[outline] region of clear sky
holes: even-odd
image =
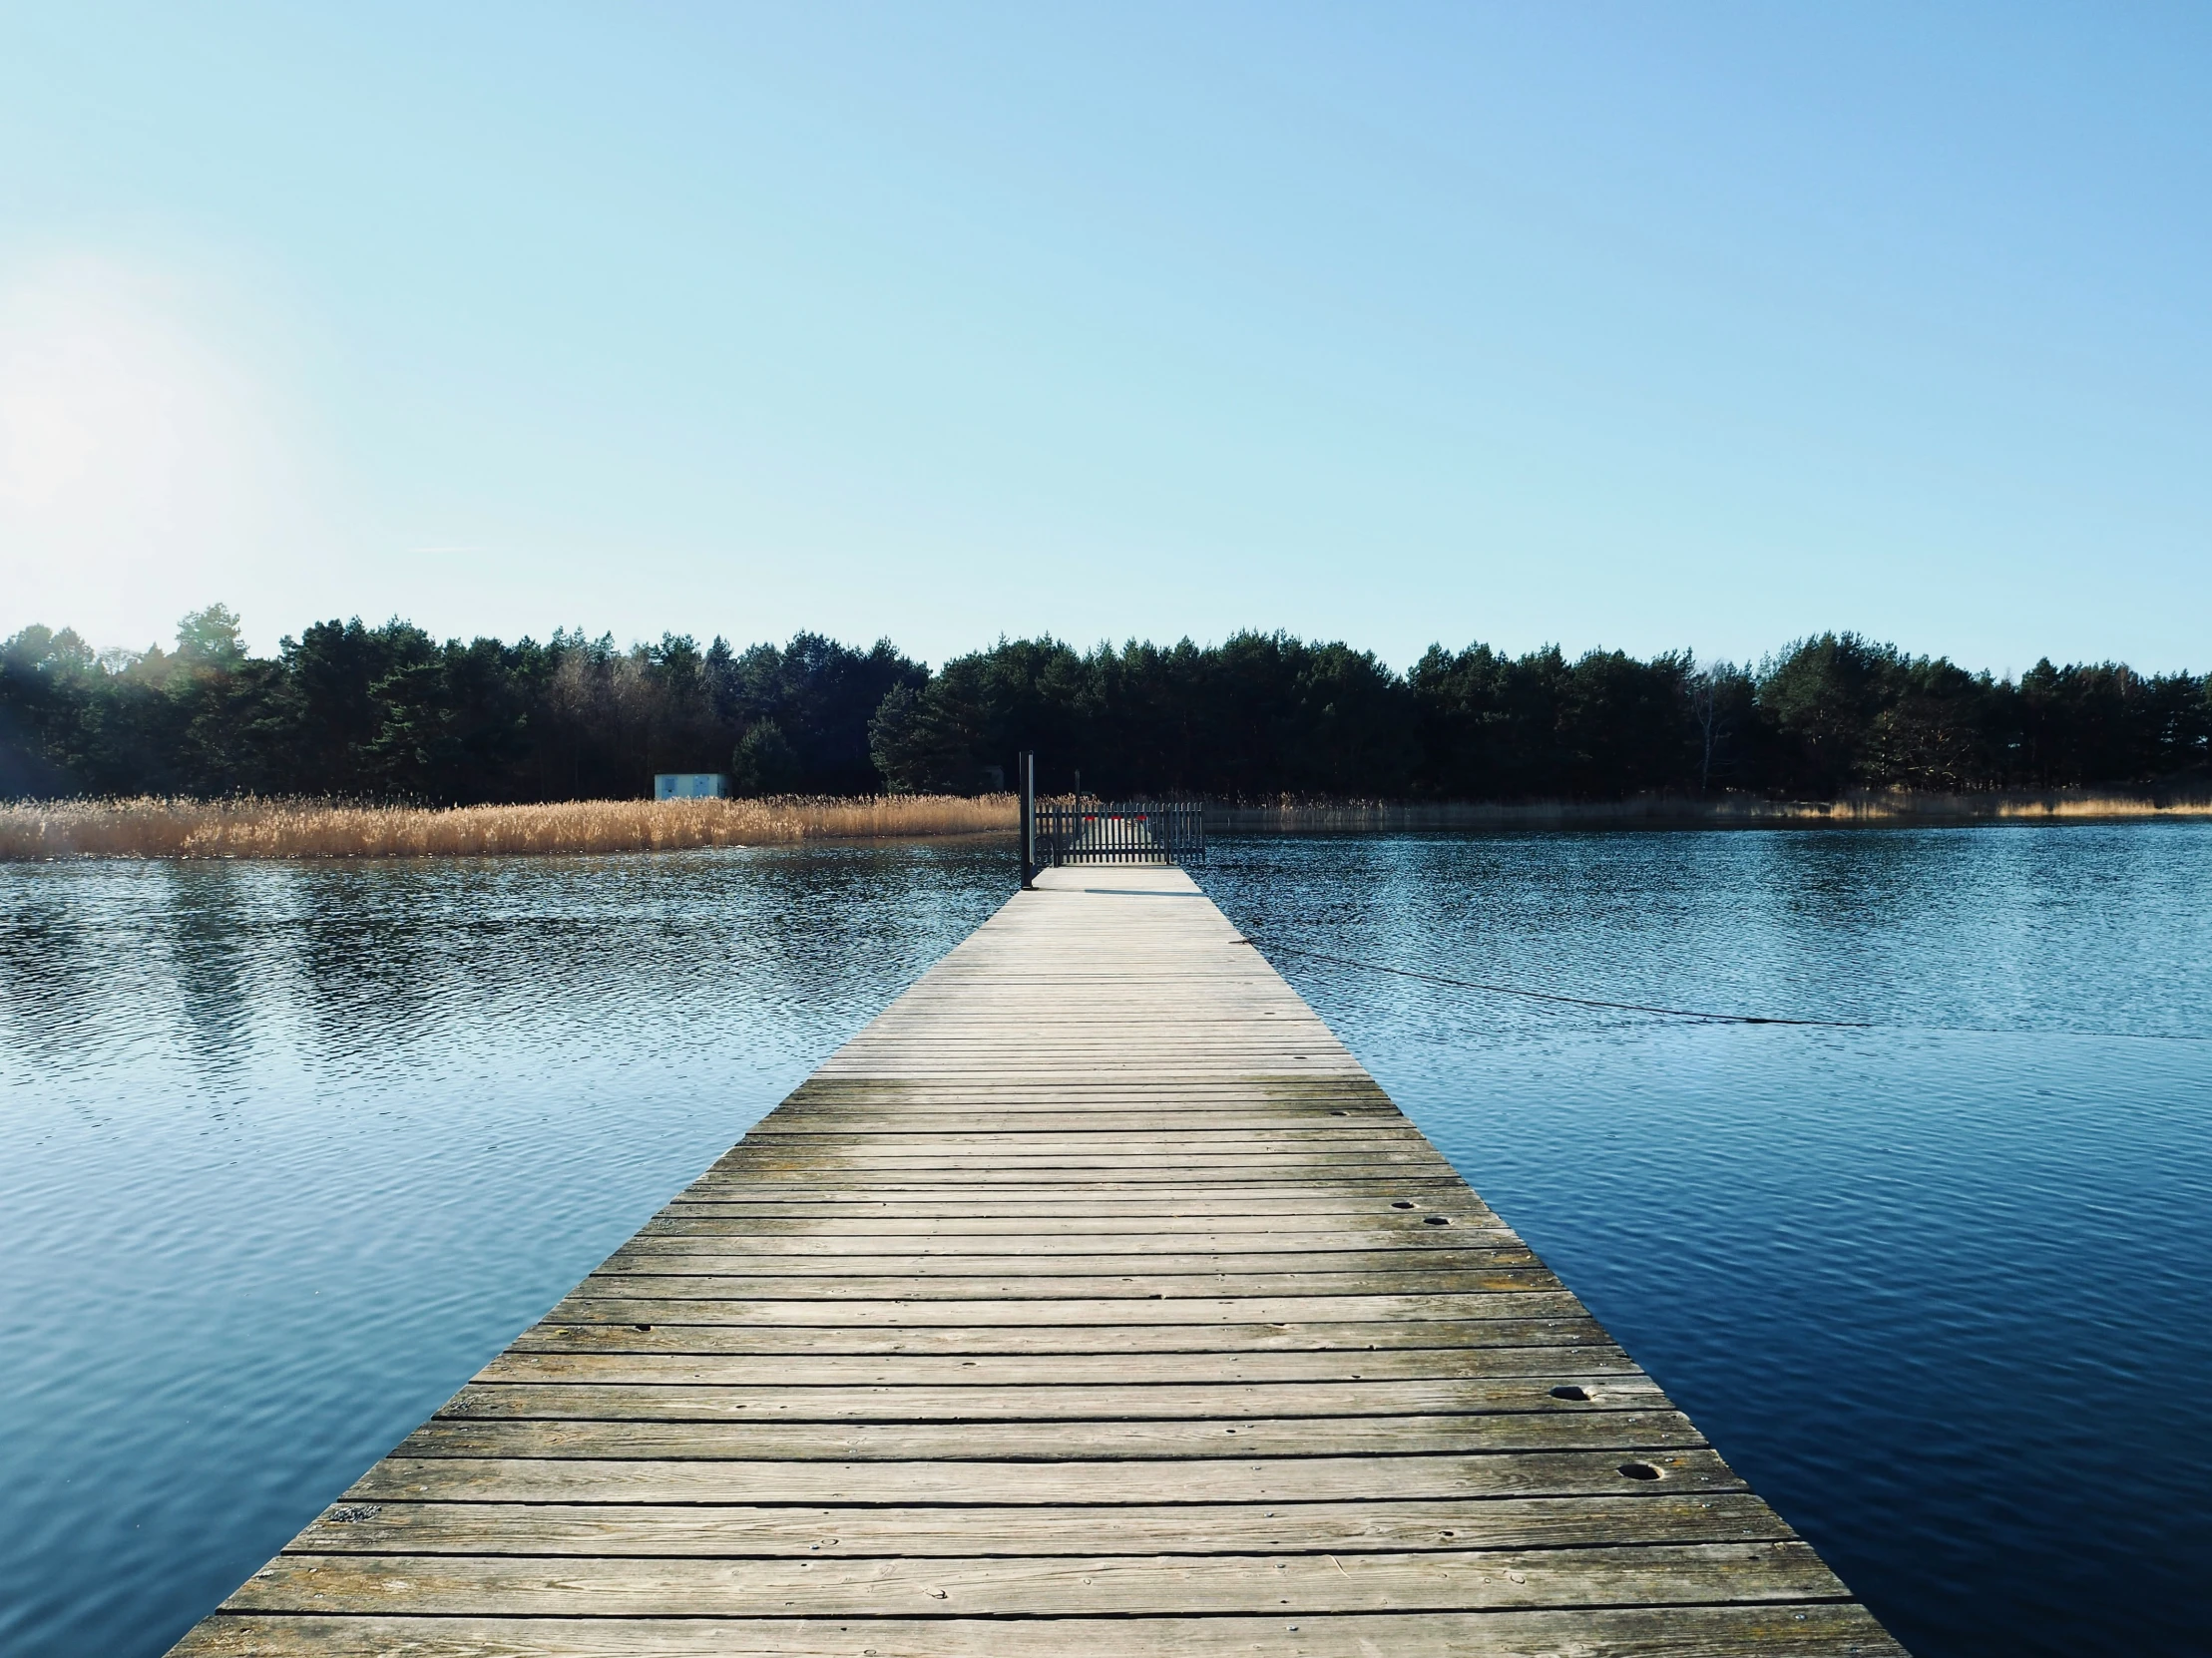
[[[441,633],[784,636],[802,626],[941,658],[1004,633],[1215,638],[1242,625],[1353,639],[1402,666],[1432,639],[1752,657],[1806,631],[1846,626],[1999,671],[2048,655],[2212,669],[2212,17],[2203,5],[124,5],[0,3],[0,634],[36,620],[140,647],[208,601],[235,606],[256,648],[323,616],[408,617]]]

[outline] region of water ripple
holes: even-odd
[[[1288,956],[1278,964],[1470,1178],[1527,1236],[1730,1457],[1921,1655],[2201,1651],[2198,1585],[2212,1542],[2201,1486],[2212,1443],[2193,1391],[2212,1363],[2212,1069],[2203,1046],[2127,1037],[2212,1035],[2212,833],[2199,826],[2056,829],[1550,836],[1237,843],[1204,876],[1209,893],[1254,935],[1433,974],[1510,981],[1563,994],[1913,1027],[1867,1031],[1693,1024],[1520,1002]]]
[[[2201,1649],[2196,1579],[2212,1545],[2200,1489],[2212,1448],[2193,1390],[2212,1367],[2212,1071],[2202,1048],[2072,1034],[2212,1034],[2212,828],[2070,826],[2062,829],[1516,836],[1232,842],[1201,878],[1241,926],[1329,954],[1572,995],[1914,1027],[1900,1032],[1704,1026],[1527,1003],[1285,956],[1279,965],[1444,1148],[1922,1657]],[[921,848],[719,851],[661,857],[355,865],[106,864],[0,868],[0,1651],[157,1654],[1006,895],[1002,852]]]

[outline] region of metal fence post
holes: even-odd
[[[1035,753],[1024,749],[1018,756],[1018,770],[1020,798],[1021,888],[1032,891],[1037,870],[1036,849]]]

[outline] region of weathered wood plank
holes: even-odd
[[[1410,1128],[1400,1130],[1248,1131],[1238,1135],[1207,1132],[1001,1132],[974,1135],[897,1133],[752,1135],[715,1165],[717,1175],[763,1161],[836,1161],[842,1166],[962,1167],[983,1164],[1079,1160],[1086,1166],[1126,1168],[1137,1151],[1190,1156],[1193,1167],[1354,1166],[1370,1163],[1444,1169],[1449,1165]]]
[[[935,1325],[1229,1324],[1366,1321],[1395,1326],[1408,1321],[1472,1320],[1487,1317],[1514,1320],[1585,1317],[1585,1310],[1566,1291],[1530,1288],[1507,1294],[1418,1295],[1402,1294],[1220,1297],[1211,1295],[1169,1296],[1155,1289],[1149,1297],[980,1300],[922,1298],[872,1301],[807,1295],[775,1300],[611,1296],[575,1291],[549,1315],[549,1322],[639,1324],[713,1323],[735,1326],[834,1325],[850,1329],[884,1329]]]
[[[395,1453],[416,1457],[782,1459],[870,1460],[1052,1458],[1064,1463],[1082,1460],[1166,1460],[1224,1455],[1350,1457],[1514,1451],[1655,1450],[1700,1447],[1703,1439],[1679,1412],[1626,1410],[1470,1416],[1122,1421],[837,1423],[614,1420],[510,1421],[432,1419],[410,1434]]]
[[[1271,1323],[972,1325],[753,1325],[632,1322],[542,1323],[519,1336],[509,1352],[718,1355],[1125,1355],[1129,1356],[1306,1353],[1468,1352],[1569,1346],[1617,1351],[1603,1330],[1584,1315],[1548,1318],[1435,1319],[1374,1322],[1314,1320]]]
[[[1430,1658],[1902,1658],[1902,1650],[1860,1605],[1782,1602],[1768,1605],[1282,1617],[959,1619],[894,1614],[853,1621],[788,1616],[763,1619],[501,1619],[217,1615],[176,1649],[184,1658],[1344,1658],[1348,1654]]]
[[[959,1277],[1104,1275],[1227,1275],[1240,1280],[1265,1276],[1347,1275],[1361,1277],[1402,1272],[1453,1273],[1535,1265],[1535,1255],[1523,1244],[1493,1244],[1451,1249],[1199,1252],[1020,1251],[1008,1249],[980,1254],[943,1248],[905,1253],[852,1254],[841,1251],[758,1250],[740,1242],[657,1238],[637,1240],[616,1252],[594,1275],[678,1274],[718,1276]]]
[[[1318,1221],[1347,1216],[1366,1221],[1386,1220],[1393,1213],[1445,1213],[1456,1217],[1487,1213],[1461,1184],[1441,1182],[1410,1183],[1407,1191],[1385,1193],[1256,1189],[1226,1194],[1149,1186],[1123,1190],[1097,1185],[1081,1190],[1021,1191],[985,1188],[966,1193],[833,1190],[795,1197],[793,1183],[752,1184],[707,1196],[695,1190],[678,1194],[663,1212],[664,1217],[705,1217],[794,1221],[818,1225],[839,1224],[851,1219],[1008,1221],[1017,1220],[1256,1220],[1295,1217]]]
[[[1559,1281],[1542,1266],[1347,1272],[1259,1272],[1225,1267],[1203,1272],[1131,1271],[1119,1274],[995,1272],[963,1276],[919,1274],[635,1271],[599,1269],[579,1286],[576,1296],[644,1300],[820,1300],[897,1301],[1141,1300],[1210,1297],[1295,1297],[1502,1295],[1557,1291]]]
[[[738,1236],[767,1248],[783,1238],[840,1245],[844,1240],[966,1238],[1103,1240],[1090,1246],[1102,1249],[1149,1247],[1142,1242],[1118,1246],[1103,1239],[1215,1239],[1217,1243],[1192,1242],[1186,1248],[1264,1248],[1278,1239],[1307,1239],[1306,1246],[1419,1247],[1449,1244],[1460,1238],[1521,1240],[1505,1222],[1478,1203],[1461,1197],[1440,1207],[1416,1200],[1411,1208],[1368,1201],[1349,1211],[1330,1214],[1245,1212],[1212,1215],[1189,1212],[1174,1201],[1149,1209],[1109,1208],[1098,1213],[1072,1213],[1059,1205],[1029,1213],[895,1214],[875,1204],[808,1209],[800,1214],[760,1214],[755,1204],[704,1205],[705,1209],[729,1208],[735,1213],[704,1212],[678,1199],[642,1227],[639,1236]],[[1428,1217],[1442,1213],[1451,1230],[1449,1237]]]
[[[824,1147],[794,1139],[753,1146],[717,1165],[715,1179],[740,1179],[818,1171],[843,1175],[911,1175],[918,1180],[1032,1173],[1042,1178],[1058,1171],[1106,1171],[1124,1178],[1141,1167],[1140,1152],[1178,1159],[1175,1168],[1161,1172],[1181,1181],[1204,1175],[1242,1181],[1262,1178],[1368,1180],[1409,1174],[1447,1177],[1450,1167],[1436,1152],[1378,1144],[1257,1146],[1241,1151],[1213,1144],[1179,1145],[1161,1135],[1133,1144],[1002,1144],[983,1149],[909,1148],[887,1138],[877,1144]]]
[[[1096,1199],[1118,1195],[1158,1202],[1214,1196],[1387,1198],[1401,1191],[1440,1197],[1466,1188],[1440,1164],[1399,1159],[1370,1168],[1336,1165],[1321,1159],[1258,1160],[1182,1169],[1153,1162],[1128,1162],[1102,1173],[1098,1167],[981,1167],[955,1162],[933,1169],[836,1168],[837,1185],[854,1196],[909,1194],[916,1197],[1062,1198],[1079,1186]],[[768,1188],[789,1199],[791,1174],[814,1170],[795,1163],[737,1167],[704,1181],[693,1190],[695,1199],[725,1201]]]
[[[846,1423],[851,1422],[975,1423],[1168,1419],[1191,1422],[1368,1416],[1401,1417],[1519,1412],[1552,1415],[1666,1409],[1664,1395],[1641,1373],[1622,1373],[1601,1383],[1589,1377],[1561,1392],[1551,1377],[1427,1380],[1087,1384],[1059,1382],[1022,1385],[735,1385],[668,1382],[471,1382],[437,1413],[440,1420],[551,1420]]]
[[[799,1108],[784,1105],[763,1118],[747,1140],[817,1139],[840,1140],[849,1137],[971,1140],[999,1134],[1112,1134],[1174,1136],[1189,1134],[1227,1142],[1247,1132],[1294,1141],[1351,1132],[1407,1137],[1419,1132],[1393,1103],[1262,1103],[1245,1094],[1227,1094],[1135,1110],[1127,1104],[1038,1103],[1022,1109],[996,1107],[980,1101],[964,1109],[948,1104],[933,1108],[904,1104],[888,1109],[823,1104]]]
[[[1004,1230],[966,1229],[944,1222],[881,1223],[886,1229],[871,1229],[866,1221],[843,1224],[836,1229],[779,1222],[781,1230],[765,1230],[770,1223],[660,1216],[643,1228],[623,1254],[682,1248],[698,1253],[739,1252],[747,1255],[804,1258],[875,1256],[913,1260],[965,1255],[1003,1257],[1176,1255],[1277,1257],[1286,1254],[1358,1251],[1376,1254],[1418,1251],[1433,1258],[1437,1251],[1527,1249],[1518,1237],[1502,1225],[1452,1221],[1448,1226],[1426,1227],[1418,1215],[1395,1227],[1378,1224],[1323,1231],[1277,1225],[1250,1225],[1246,1230],[1225,1230],[1200,1221],[1184,1228],[1137,1230],[1141,1222],[1123,1222],[1118,1229],[1100,1230],[1084,1224],[997,1223]]]
[[[776,1616],[801,1603],[814,1616],[878,1616],[893,1610],[1029,1616],[1453,1611],[1846,1598],[1841,1586],[1805,1543],[1785,1541],[1468,1552],[1229,1555],[843,1559],[832,1554],[752,1560],[568,1556],[554,1563],[516,1556],[282,1554],[224,1602],[232,1612],[386,1612],[399,1594],[416,1614],[452,1616]]]
[[[1145,1503],[1161,1501],[1268,1503],[1363,1499],[1581,1495],[1742,1489],[1742,1482],[1710,1449],[1686,1448],[1635,1455],[1609,1451],[1394,1455],[1370,1458],[1334,1455],[1174,1460],[1172,1466],[1116,1460],[919,1461],[652,1459],[512,1456],[417,1456],[405,1446],[367,1470],[344,1495],[349,1502],[395,1500],[515,1502],[989,1504]],[[1631,1460],[1663,1474],[1657,1482],[1633,1478],[1621,1471]]]
[[[1764,1502],[1745,1491],[1716,1491],[1694,1496],[1672,1494],[1261,1504],[1194,1503],[951,1508],[611,1504],[339,1503],[326,1510],[289,1547],[306,1553],[781,1556],[831,1553],[852,1557],[1415,1551],[1419,1550],[1782,1540],[1793,1534]]]
[[[476,1383],[544,1384],[772,1386],[790,1388],[869,1386],[1122,1386],[1207,1383],[1432,1382],[1511,1377],[1539,1378],[1547,1388],[1642,1374],[1616,1346],[1419,1349],[1409,1351],[1307,1350],[1148,1354],[1114,1350],[1083,1354],[999,1354],[968,1358],[940,1355],[709,1355],[611,1351],[543,1352],[511,1348],[478,1373]]]

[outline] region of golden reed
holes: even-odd
[[[0,862],[83,857],[144,858],[346,858],[396,856],[532,855],[673,850],[717,846],[785,844],[813,840],[911,838],[1013,831],[1019,819],[1014,795],[981,796],[778,797],[759,799],[617,800],[443,808],[363,806],[308,799],[246,798],[207,802],[161,798],[0,803]]]
[[[319,858],[599,853],[1013,832],[1019,817],[1013,794],[980,796],[778,797],[734,800],[609,801],[447,808],[364,806],[309,799],[245,798],[209,802],[162,798],[0,803],[0,862],[68,858]],[[2212,815],[2212,800],[2063,792],[2044,794],[1941,794],[1898,791],[1827,802],[1795,802],[1728,796],[1708,800],[1651,796],[1617,802],[1422,803],[1286,798],[1208,808],[1213,832],[1309,833],[1629,825],[1660,827],[2042,821]]]

